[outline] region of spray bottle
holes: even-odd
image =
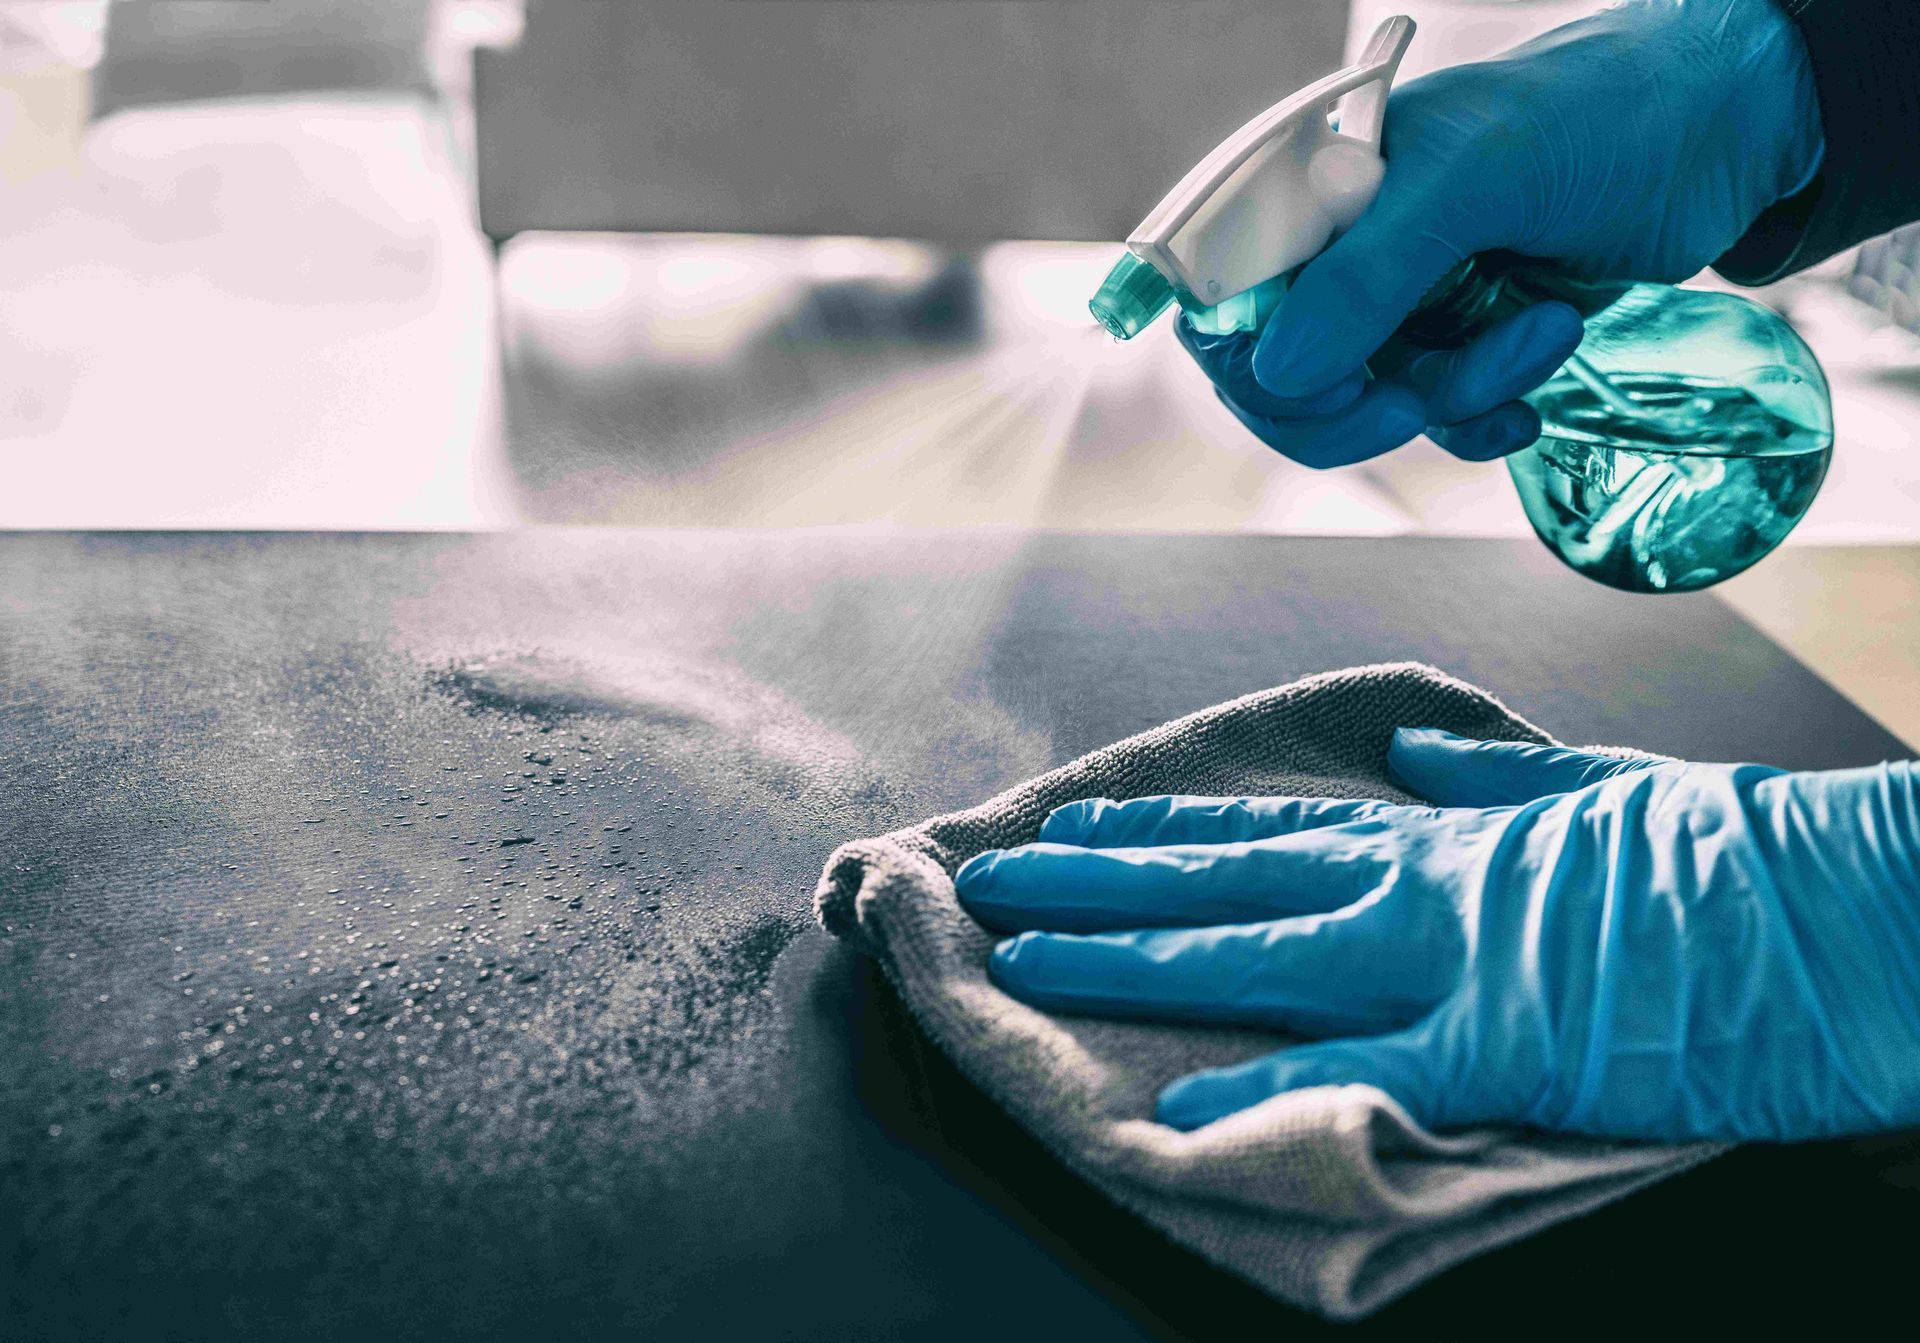
[[[1603,583],[1634,592],[1680,592],[1708,587],[1750,566],[1776,547],[1809,508],[1827,470],[1833,438],[1831,403],[1823,373],[1811,351],[1781,316],[1736,294],[1652,284],[1600,284],[1576,279],[1542,263],[1499,253],[1467,258],[1434,285],[1394,338],[1424,348],[1455,348],[1526,304],[1553,297],[1575,305],[1586,320],[1585,338],[1572,358],[1528,399],[1544,422],[1539,442],[1506,458],[1525,511],[1541,541],[1573,570]],[[1089,306],[1112,335],[1129,340],[1176,302],[1197,329],[1214,334],[1259,330],[1277,306],[1292,273],[1320,252],[1370,204],[1385,173],[1380,144],[1388,91],[1415,25],[1397,16],[1381,23],[1357,63],[1301,90],[1248,122],[1196,165],[1139,227]]]

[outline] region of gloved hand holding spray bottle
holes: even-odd
[[[1806,184],[1823,150],[1809,73],[1784,15],[1752,0],[1652,0],[1610,27],[1610,11],[1527,44],[1507,59],[1435,72],[1401,92],[1382,160],[1389,86],[1414,29],[1404,16],[1383,23],[1356,64],[1303,89],[1247,123],[1202,160],[1141,224],[1090,306],[1110,333],[1128,340],[1176,302],[1184,311],[1178,332],[1243,424],[1297,461],[1333,466],[1381,453],[1426,429],[1457,455],[1477,460],[1505,454],[1528,518],[1548,548],[1579,573],[1627,591],[1690,591],[1722,581],[1772,551],[1807,511],[1825,474],[1834,440],[1830,398],[1817,359],[1782,317],[1742,296],[1635,281],[1688,278],[1731,246],[1766,207]],[[1768,88],[1751,106],[1727,102],[1728,66]]]

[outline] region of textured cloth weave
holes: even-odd
[[[950,877],[979,852],[1033,841],[1051,808],[1079,798],[1159,795],[1297,795],[1415,801],[1387,779],[1386,752],[1395,726],[1435,726],[1469,737],[1549,743],[1552,739],[1480,690],[1420,664],[1388,664],[1327,673],[1216,706],[1094,752],[971,809],[839,848],[828,863],[815,897],[819,920],[833,934],[855,940],[878,958],[921,1026],[971,1079],[1084,1178],[1174,1239],[1281,1298],[1335,1318],[1359,1318],[1461,1260],[1594,1208],[1714,1155],[1719,1147],[1627,1145],[1494,1129],[1436,1136],[1413,1123],[1393,1100],[1371,1086],[1324,1087],[1288,1093],[1190,1134],[1151,1122],[1157,1090],[1184,1073],[1254,1057],[1290,1042],[1276,1033],[1048,1016],[990,985],[985,970],[994,938],[960,909]]]

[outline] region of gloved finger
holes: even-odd
[[[1355,370],[1352,375],[1324,391],[1304,398],[1278,398],[1260,386],[1252,371],[1253,335],[1243,332],[1214,335],[1197,331],[1183,315],[1172,324],[1177,338],[1216,387],[1243,408],[1258,416],[1281,419],[1318,417],[1335,413],[1351,405],[1364,391],[1367,380],[1364,370]]]
[[[981,924],[999,930],[1045,929],[1069,932],[1251,922],[1335,910],[1364,896],[1385,864],[1365,852],[1360,838],[1335,827],[1250,844],[1169,846],[1091,849],[1045,842],[986,852],[966,862],[953,878],[963,907]]]
[[[1014,998],[1054,1012],[1268,1027],[1306,1035],[1372,1034],[1400,1027],[1428,1012],[1445,990],[1439,982],[1448,959],[1413,955],[1377,901],[1356,911],[1251,924],[1184,929],[1151,929],[1088,935],[1025,932],[996,946],[989,963],[991,981]]]
[[[1544,300],[1501,320],[1460,349],[1421,352],[1396,373],[1375,366],[1375,375],[1397,377],[1420,393],[1425,403],[1428,425],[1447,426],[1471,420],[1522,396],[1547,381],[1576,350],[1585,334],[1581,316],[1570,304]]]
[[[1548,796],[1574,791],[1619,775],[1668,763],[1656,760],[1615,758],[1557,747],[1470,739],[1432,728],[1397,728],[1388,752],[1389,775],[1408,789],[1438,807],[1487,807],[1517,805]]]
[[[1361,367],[1418,305],[1430,288],[1471,251],[1442,236],[1429,225],[1447,188],[1426,172],[1410,175],[1390,161],[1378,196],[1349,230],[1301,269],[1261,334],[1252,361],[1258,381],[1275,396],[1302,397],[1325,390]]]
[[[1484,414],[1451,426],[1429,429],[1429,436],[1450,454],[1467,461],[1490,461],[1517,451],[1531,444],[1539,438],[1543,426],[1538,412],[1524,401],[1510,401]]]
[[[1155,1109],[1158,1122],[1180,1130],[1193,1130],[1258,1104],[1279,1093],[1313,1087],[1361,1084],[1373,1086],[1391,1096],[1422,1127],[1437,1128],[1446,1121],[1439,1111],[1441,1069],[1427,1032],[1418,1029],[1374,1038],[1332,1040],[1290,1047],[1242,1064],[1207,1070],[1179,1079],[1161,1090]]]
[[[1321,798],[1152,796],[1117,802],[1105,798],[1083,799],[1055,808],[1041,827],[1039,841],[1090,848],[1233,843],[1271,838],[1304,830],[1368,819],[1388,819],[1408,808],[1383,801]]]
[[[1334,414],[1317,418],[1277,419],[1250,414],[1216,386],[1216,395],[1246,428],[1267,445],[1293,461],[1318,470],[1353,464],[1392,451],[1423,432],[1425,414],[1417,394],[1404,385],[1374,380],[1353,404]]]

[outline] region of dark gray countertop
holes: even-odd
[[[1270,1331],[1315,1329],[1113,1212],[1029,1145],[922,1045],[868,967],[811,927],[810,884],[836,843],[966,803],[1107,741],[1220,699],[1342,664],[1417,657],[1480,683],[1563,739],[1814,768],[1900,756],[1898,743],[1710,597],[1627,598],[1563,573],[1531,543],[955,535],[553,532],[498,536],[0,536],[0,1336],[791,1337],[1210,1335],[1251,1309]],[[1900,1277],[1860,1227],[1874,1214],[1913,1215],[1906,1146],[1889,1141],[1737,1155],[1619,1207],[1467,1266],[1383,1314],[1373,1332],[1519,1329],[1583,1283],[1596,1321],[1641,1319],[1684,1287],[1724,1322],[1730,1293],[1774,1310],[1771,1281],[1829,1300],[1804,1274]]]

